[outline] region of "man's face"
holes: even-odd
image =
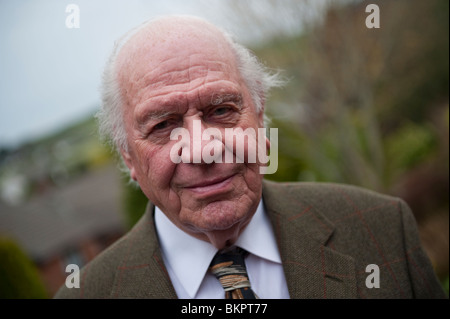
[[[137,43],[131,55],[125,47],[119,58],[120,63],[119,79],[126,102],[124,117],[129,150],[123,154],[132,176],[136,180],[147,197],[165,213],[172,222],[187,233],[208,241],[220,248],[235,240],[242,229],[248,224],[260,201],[262,188],[262,177],[257,164],[239,163],[233,157],[233,163],[193,163],[193,159],[201,157],[201,151],[209,141],[202,141],[200,150],[194,150],[192,139],[190,153],[191,163],[174,163],[170,157],[170,152],[177,140],[170,140],[171,131],[182,126],[189,131],[191,140],[194,135],[194,120],[200,120],[202,133],[206,128],[219,128],[224,144],[226,128],[253,128],[256,132],[263,124],[262,114],[257,114],[249,93],[238,71],[233,54],[221,38],[212,41],[207,37],[185,37],[178,34],[135,49],[143,39],[131,39]]]

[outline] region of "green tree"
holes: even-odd
[[[44,299],[49,297],[39,276],[38,271],[35,266],[18,245],[12,240],[5,238],[0,238],[0,299]]]
[[[125,220],[128,228],[131,229],[134,225],[141,217],[144,214],[148,201],[147,197],[144,195],[139,186],[134,185],[129,182],[129,178],[130,177],[126,176],[122,178],[123,199],[125,216]]]

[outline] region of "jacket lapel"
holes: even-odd
[[[160,251],[153,219],[153,205],[149,204],[144,215],[130,232],[127,241],[127,247],[116,273],[113,288],[111,295],[112,298],[153,298],[162,299],[177,298],[177,297],[164,264]]]
[[[290,295],[292,299],[313,298],[357,298],[354,258],[340,253],[327,246],[334,229],[333,224],[309,203],[299,200],[297,192],[289,193],[290,187],[282,184],[264,181],[263,196],[266,210],[271,220],[277,239]],[[117,269],[111,294],[111,298],[153,298],[164,299],[177,297],[163,262],[157,238],[153,220],[153,205],[149,204],[145,214],[135,226],[127,238],[127,250],[121,258],[120,265]]]
[[[326,246],[334,230],[333,224],[309,203],[298,199],[298,192],[289,193],[289,187],[282,184],[264,181],[263,196],[266,210],[272,222],[277,239],[290,295],[292,299],[313,298],[356,298],[357,293],[354,261],[352,257],[344,255]]]

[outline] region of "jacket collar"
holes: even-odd
[[[315,298],[356,298],[356,285],[355,266],[353,258],[338,252],[327,246],[335,229],[334,225],[320,212],[304,198],[298,199],[299,193],[279,183],[264,181],[263,185],[263,199],[275,232],[290,295],[292,299]],[[156,233],[153,215],[154,207],[150,202],[144,215],[129,233],[127,237],[128,243],[128,252],[121,262],[117,270],[111,297],[116,298],[177,298],[163,261]]]
[[[290,295],[293,299],[314,298],[355,298],[357,293],[355,267],[353,258],[342,254],[327,246],[334,231],[335,227],[327,218],[304,198],[299,198],[299,192],[279,183],[264,181],[263,196],[267,211],[271,219],[277,239]]]
[[[117,269],[114,282],[113,289],[111,293],[111,298],[142,298],[165,299],[175,299],[177,296],[171,282],[163,261],[155,229],[153,212],[155,207],[150,202],[147,206],[145,214],[140,219],[126,237],[127,243],[127,251],[124,256]]]

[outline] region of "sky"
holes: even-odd
[[[93,113],[98,109],[100,102],[99,88],[102,70],[115,40],[131,28],[155,16],[169,14],[188,14],[203,17],[233,33],[239,41],[245,44],[263,39],[272,28],[259,28],[260,34],[255,33],[256,28],[249,28],[250,23],[243,17],[237,18],[230,6],[231,0],[67,0],[0,0],[0,147],[15,147],[26,141],[35,139],[49,134]],[[257,6],[252,14],[272,17],[272,21],[282,21],[284,29],[291,31],[299,26],[295,15],[291,15],[286,8],[278,7],[283,19],[273,13],[273,7],[264,6],[262,0],[254,0],[252,5]],[[67,13],[65,8],[70,4],[75,4],[79,7],[80,28],[67,28],[66,21],[71,12]]]

